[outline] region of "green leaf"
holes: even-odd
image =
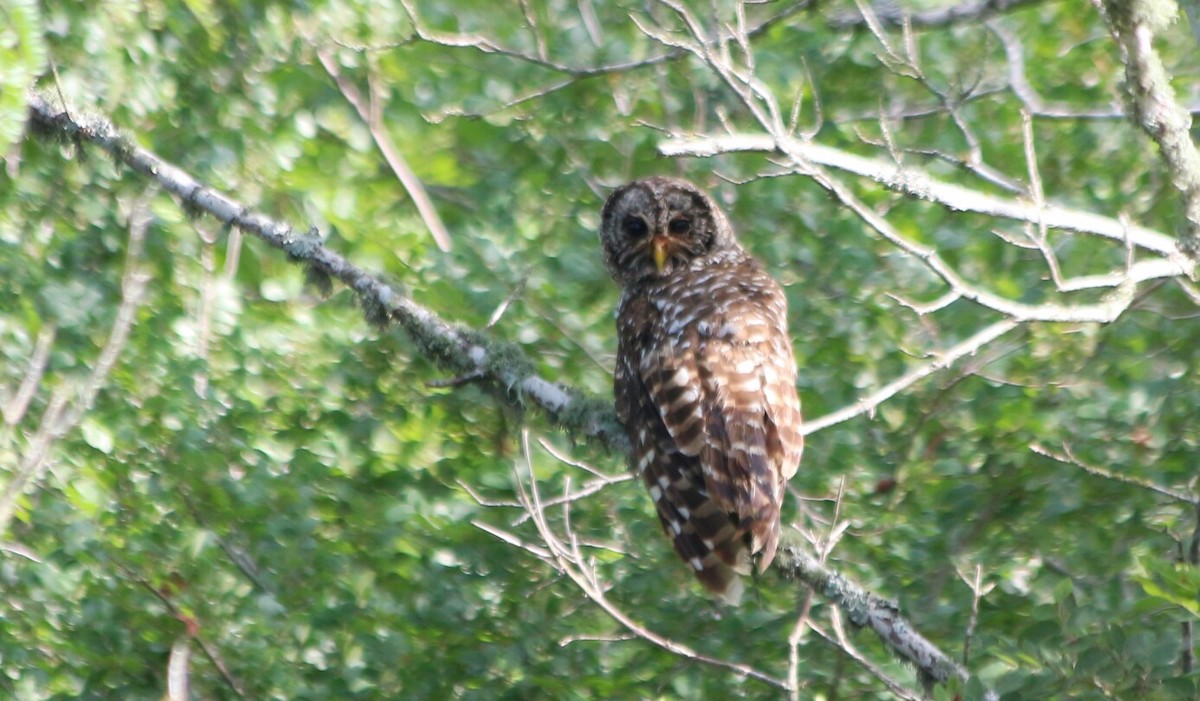
[[[43,23],[37,0],[3,0],[0,4],[0,153],[8,153],[12,145],[21,137],[28,114],[26,103],[26,92],[46,67],[48,54],[43,36]]]

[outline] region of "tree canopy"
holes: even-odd
[[[18,699],[753,698],[1196,699],[1200,694],[1195,624],[1200,616],[1200,312],[1200,166],[1190,121],[1200,110],[1197,26],[1170,0],[940,0],[919,3],[551,0],[67,2],[0,1],[0,554],[0,696]],[[735,608],[707,598],[672,552],[644,490],[626,470],[624,435],[611,406],[617,289],[606,273],[597,239],[600,205],[616,185],[646,174],[682,175],[710,191],[788,296],[808,438],[785,508],[786,547]]]

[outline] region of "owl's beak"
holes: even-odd
[[[669,240],[664,236],[655,235],[651,241],[652,249],[652,256],[656,269],[660,273],[663,271],[668,254],[668,250]]]

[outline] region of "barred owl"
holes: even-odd
[[[731,603],[737,603],[744,587],[738,575],[749,574],[752,556],[759,553],[758,568],[763,572],[775,556],[780,530],[780,508],[786,481],[795,474],[801,457],[800,408],[795,386],[796,368],[787,328],[787,305],[782,289],[739,244],[729,223],[714,201],[689,181],[652,176],[624,185],[611,195],[603,208],[600,234],[608,271],[623,290],[617,315],[619,346],[614,382],[616,408],[632,443],[631,467],[643,477],[665,531],[680,556],[704,586]]]

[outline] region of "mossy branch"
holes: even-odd
[[[1131,117],[1154,141],[1175,186],[1182,194],[1186,228],[1180,241],[1180,248],[1194,259],[1200,259],[1200,156],[1191,138],[1191,114],[1178,103],[1163,61],[1153,46],[1154,34],[1175,19],[1178,7],[1168,0],[1099,0],[1125,67],[1125,86]]]
[[[501,393],[515,406],[535,405],[567,432],[599,441],[617,451],[626,452],[630,446],[609,399],[590,396],[574,388],[542,378],[520,348],[473,329],[448,322],[388,284],[325,247],[316,229],[302,230],[249,209],[120,134],[109,120],[95,115],[81,115],[54,108],[46,96],[35,92],[29,98],[32,131],[39,136],[98,146],[122,164],[152,179],[179,198],[187,211],[211,216],[228,226],[236,227],[286,252],[290,259],[306,264],[309,281],[327,293],[331,278],[341,281],[357,294],[367,320],[373,324],[399,323],[422,354],[447,372],[479,378],[507,391]],[[843,609],[854,624],[872,628],[896,655],[914,664],[923,678],[937,683],[967,676],[965,671],[919,634],[899,614],[897,607],[832,571],[811,556],[802,542],[786,535],[774,565],[784,575],[804,582]]]
[[[504,390],[502,394],[515,406],[537,405],[551,421],[574,435],[598,441],[624,454],[629,445],[610,400],[592,397],[576,389],[538,376],[532,363],[519,347],[458,324],[450,323],[379,278],[350,263],[346,258],[325,247],[316,228],[300,229],[250,209],[225,194],[207,186],[119,132],[109,119],[92,114],[86,116],[55,107],[49,96],[34,91],[29,97],[32,133],[47,138],[97,146],[125,166],[153,180],[178,197],[186,211],[210,215],[222,223],[237,228],[285,251],[290,259],[307,265],[308,278],[319,288],[328,290],[328,279],[338,279],[356,293],[368,321],[375,324],[398,323],[422,354],[448,372],[473,375]]]
[[[785,577],[801,581],[838,606],[854,626],[870,628],[896,656],[914,665],[923,679],[933,683],[944,683],[956,678],[966,681],[969,673],[924,637],[901,614],[897,604],[865,590],[859,585],[827,567],[809,553],[811,549],[795,532],[784,531],[773,567]],[[996,698],[993,691],[985,691],[985,698]]]

